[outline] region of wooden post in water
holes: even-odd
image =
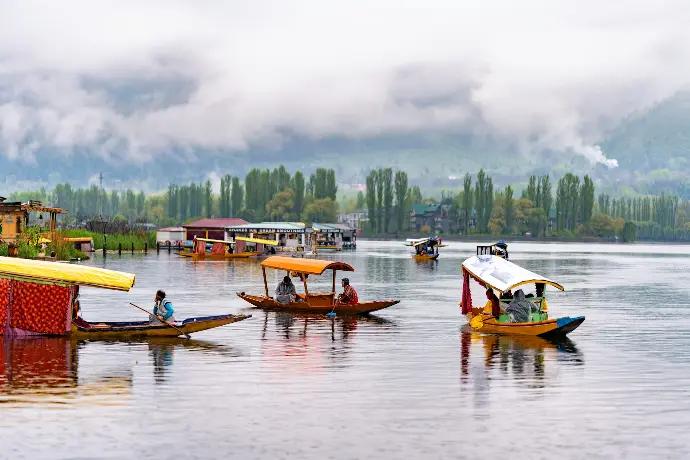
[[[161,252],[160,251],[160,244],[158,241],[156,244],[157,253]]]
[[[145,242],[144,249],[144,253],[147,254],[148,250],[148,242]]]
[[[132,241],[131,246],[131,253],[134,254],[134,244]]]
[[[120,243],[122,242],[118,243],[118,255],[121,255],[122,253],[122,243]]]

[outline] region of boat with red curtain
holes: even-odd
[[[176,327],[165,324],[153,324],[147,321],[89,323],[79,318],[73,319],[73,310],[79,286],[84,286],[123,291],[129,291],[135,283],[135,274],[79,265],[0,257],[0,335],[17,337],[43,335],[62,336],[71,336],[78,339],[122,339],[138,337],[174,337],[217,327],[246,319],[252,315],[223,315],[191,318],[172,324]]]
[[[265,295],[261,296],[251,295],[238,291],[238,296],[256,307],[270,310],[306,313],[325,313],[334,312],[339,315],[354,314],[366,314],[398,304],[400,300],[384,300],[365,302],[361,302],[357,299],[353,304],[338,304],[336,297],[336,274],[337,270],[353,272],[354,268],[350,265],[343,262],[314,259],[304,259],[292,257],[274,256],[261,262],[264,281]],[[286,275],[299,279],[303,282],[304,294],[297,294],[295,301],[284,303],[279,302],[269,294],[268,282],[266,275],[266,267],[285,271]],[[322,275],[325,270],[332,270],[332,292],[309,292],[306,279],[311,275]]]
[[[460,305],[472,329],[490,333],[527,335],[547,338],[563,336],[573,331],[585,320],[585,316],[550,318],[545,292],[547,284],[563,292],[564,288],[561,284],[516,265],[500,256],[489,254],[479,254],[464,261],[462,265],[463,285],[462,298]],[[473,306],[470,284],[471,279],[479,283],[483,288],[492,290],[499,298],[501,314],[496,318],[492,313],[492,301],[488,300],[481,308]],[[535,294],[525,295],[523,289],[532,285],[535,287]]]
[[[237,244],[233,241],[228,241],[204,238],[195,238],[192,243],[192,247],[191,251],[182,251],[177,254],[180,256],[196,259],[217,260],[244,259],[257,255],[257,251],[235,251]],[[207,252],[207,243],[212,245],[209,252]]]

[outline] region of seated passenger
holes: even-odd
[[[538,311],[538,307],[534,304],[526,299],[524,292],[520,289],[515,292],[513,300],[508,306],[505,311],[510,317],[510,321],[518,323],[525,322],[529,322],[533,312]]]
[[[79,290],[79,286],[77,286],[75,292],[72,308],[72,322],[79,327],[86,328],[90,327],[90,324],[84,320],[79,316],[80,314]]]
[[[339,295],[335,305],[353,305],[358,303],[358,297],[357,293],[354,288],[350,284],[348,278],[343,278],[341,284],[344,289],[343,293]]]
[[[285,304],[290,303],[295,301],[296,297],[296,289],[289,276],[285,276],[279,284],[276,289],[275,293],[277,302]]]

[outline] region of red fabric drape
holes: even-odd
[[[465,270],[463,270],[463,280],[462,303],[462,314],[464,315],[472,311],[472,301],[469,280],[470,274]]]
[[[6,324],[10,290],[10,280],[6,279],[0,279],[0,335],[2,335],[4,331]]]
[[[63,286],[38,284],[19,281],[12,281],[12,300],[10,310],[9,326],[15,328],[42,334],[64,334],[68,332],[70,327],[70,306],[71,296],[69,287]]]
[[[225,245],[222,243],[213,243],[213,245],[211,249],[211,254],[218,255],[223,255],[225,252]]]

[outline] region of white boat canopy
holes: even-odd
[[[463,269],[467,271],[475,278],[486,284],[487,286],[502,292],[506,292],[524,284],[541,283],[550,285],[562,291],[564,287],[558,283],[514,264],[500,257],[489,255],[480,255],[471,257],[463,262]]]

